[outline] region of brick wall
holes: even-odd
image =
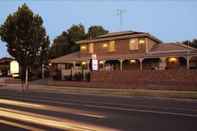
[[[197,90],[197,70],[165,70],[161,71],[149,70],[140,71],[134,70],[129,70],[131,71],[126,71],[120,72],[122,71],[104,72],[93,72],[91,75],[91,82],[102,83],[105,85],[107,85],[112,88],[116,88],[116,86],[127,88],[144,88],[155,89],[184,90]]]

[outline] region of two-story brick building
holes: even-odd
[[[89,70],[89,63],[92,55],[96,55],[96,59],[98,60],[99,67],[98,71],[111,71],[118,70],[122,71],[127,70],[141,70],[139,71],[148,70],[154,70],[187,69],[193,69],[197,68],[197,50],[189,46],[179,43],[165,43],[160,40],[149,33],[141,32],[126,31],[122,32],[109,33],[105,35],[100,36],[95,39],[78,41],[77,44],[80,44],[80,51],[73,53],[51,60],[51,62],[56,69],[61,71],[62,77],[72,74],[72,75],[81,70],[81,67],[85,67],[84,68],[87,73]]]

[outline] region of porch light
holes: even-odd
[[[104,48],[108,47],[108,45],[109,44],[105,43],[101,46]]]
[[[86,50],[88,48],[85,46],[81,46],[81,50]]]
[[[137,62],[135,61],[137,60],[130,60],[130,64],[131,62],[132,64]]]
[[[86,65],[86,62],[84,61],[80,64],[85,65]]]
[[[177,58],[173,57],[171,57],[167,60],[171,63],[176,63],[177,62]]]
[[[104,64],[104,61],[102,60],[98,62],[100,63],[98,64]]]

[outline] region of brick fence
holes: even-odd
[[[145,70],[141,72],[141,71],[134,70],[132,71],[126,71],[120,72],[122,71],[104,72],[95,72],[91,73],[91,82],[99,83],[103,83],[103,85],[107,85],[109,87],[114,88],[118,87],[131,88],[153,89],[157,89],[176,90],[197,90],[197,70],[165,70],[161,71],[151,70]]]

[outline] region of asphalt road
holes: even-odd
[[[169,99],[145,97],[122,97],[102,96],[84,95],[55,92],[49,92],[45,91],[39,92],[34,92],[30,91],[25,93],[19,91],[0,88],[0,130],[18,131],[29,130],[58,130],[97,131],[114,131],[118,130],[129,131],[197,131],[197,100]]]

